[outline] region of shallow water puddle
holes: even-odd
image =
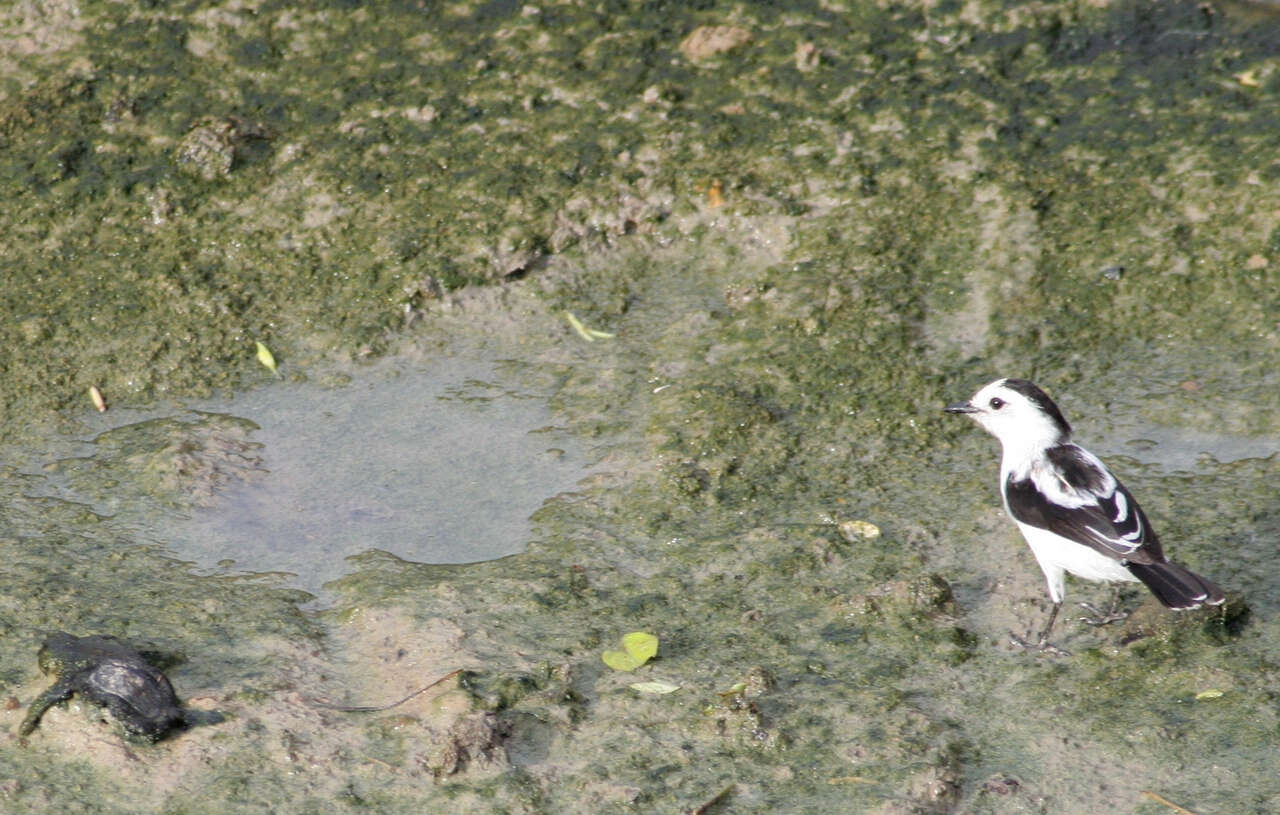
[[[583,473],[582,456],[564,435],[546,427],[549,416],[544,397],[508,388],[490,365],[452,361],[428,371],[385,377],[335,390],[306,385],[263,388],[226,407],[257,423],[267,478],[231,487],[216,507],[195,513],[177,527],[171,545],[179,554],[206,563],[230,558],[240,570],[293,572],[304,589],[314,592],[325,582],[345,574],[343,558],[376,548],[415,562],[460,563],[493,559],[523,551],[530,528],[528,518],[545,500],[573,486]]]
[[[523,551],[530,531],[529,516],[547,499],[572,488],[584,474],[582,446],[549,424],[547,397],[500,363],[439,358],[426,364],[382,363],[335,388],[311,383],[281,383],[126,425],[102,433],[91,443],[92,454],[46,467],[47,486],[34,491],[83,502],[135,530],[137,539],[163,545],[179,558],[218,572],[288,572],[295,586],[319,595],[324,583],[348,573],[344,558],[376,548],[416,562],[461,563],[494,559]],[[92,480],[127,481],[134,475],[139,486],[114,484],[110,493],[95,497],[86,485]],[[140,500],[120,499],[133,492]]]

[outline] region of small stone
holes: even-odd
[[[238,147],[251,140],[266,140],[272,136],[264,125],[236,117],[204,117],[195,124],[178,145],[175,156],[177,163],[187,171],[208,181],[228,177],[232,170]]]
[[[751,32],[738,26],[701,26],[693,30],[681,43],[679,49],[690,61],[697,62],[742,46],[751,40]]]
[[[811,42],[806,41],[797,43],[795,57],[797,70],[804,72],[812,71],[820,65],[821,54],[819,49]]]
[[[881,532],[877,526],[867,521],[861,520],[847,520],[839,523],[838,528],[845,540],[852,543],[862,540],[874,539],[880,536]]]
[[[988,779],[983,784],[981,789],[985,792],[992,793],[999,796],[1006,796],[1017,792],[1021,785],[1016,778],[1002,774],[998,774]]]

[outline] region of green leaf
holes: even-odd
[[[738,682],[733,685],[727,690],[722,692],[718,692],[718,695],[722,697],[729,697],[741,694],[746,688],[746,682]]]

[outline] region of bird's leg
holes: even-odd
[[[1078,604],[1091,613],[1093,617],[1080,617],[1080,621],[1092,626],[1101,626],[1122,621],[1128,618],[1129,612],[1120,612],[1120,588],[1115,586],[1110,610],[1104,614],[1091,604],[1084,602]]]
[[[1011,640],[1014,645],[1029,650],[1037,650],[1059,656],[1070,656],[1069,652],[1048,642],[1048,638],[1062,604],[1060,600],[1054,603],[1047,622],[1034,643],[1011,633]]]

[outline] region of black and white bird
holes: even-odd
[[[1047,623],[1035,643],[1013,637],[1017,645],[1062,653],[1047,640],[1064,598],[1064,572],[1093,581],[1142,581],[1167,608],[1183,610],[1224,603],[1224,593],[1211,581],[1165,559],[1159,539],[1133,496],[1096,456],[1070,441],[1071,427],[1050,397],[1029,380],[1007,378],[995,381],[981,388],[970,400],[945,406],[945,412],[968,415],[1001,442],[1003,450],[1000,475],[1004,506],[1021,531],[1045,575],[1053,607]]]

